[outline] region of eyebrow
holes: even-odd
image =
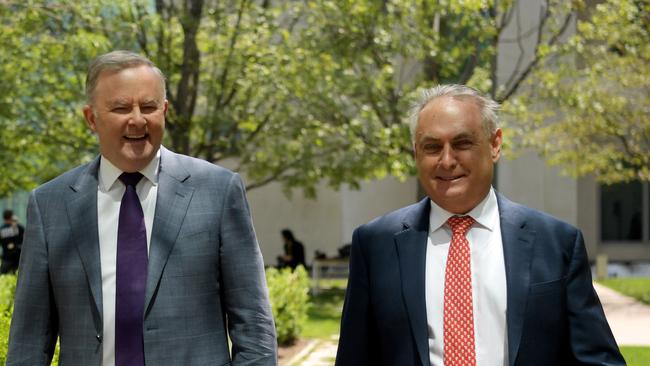
[[[157,99],[148,99],[143,101],[139,104],[145,104],[143,105],[152,104],[158,105],[159,104],[159,100]]]
[[[469,133],[461,133],[453,138],[452,141],[456,141],[466,139],[471,139],[475,138],[475,134]]]
[[[462,132],[451,139],[452,142],[461,140],[466,139],[471,139],[475,138],[475,134],[470,133],[466,132]],[[423,135],[419,141],[422,142],[439,142],[441,139],[438,138],[430,135]]]
[[[117,107],[121,106],[130,105],[132,104],[132,101],[128,99],[124,98],[118,98],[108,101],[108,103],[107,103],[109,107]],[[156,106],[160,104],[158,100],[153,98],[151,99],[147,99],[138,104],[145,105],[156,105]]]
[[[126,105],[130,105],[131,103],[130,101],[124,98],[119,98],[117,99],[109,100],[107,104],[110,107],[122,106]]]

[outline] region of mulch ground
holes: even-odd
[[[287,346],[282,346],[278,348],[278,356],[279,366],[287,365],[288,362],[305,347],[306,347],[309,341],[304,339],[299,339],[291,345]]]

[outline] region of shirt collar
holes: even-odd
[[[102,155],[100,158],[99,177],[99,186],[101,191],[106,192],[110,190],[123,172]],[[158,181],[158,175],[160,156],[160,148],[151,161],[142,169],[139,172],[155,186]]]
[[[493,232],[499,223],[498,207],[497,202],[496,195],[492,186],[484,199],[467,214],[467,215],[471,217],[480,225]],[[430,209],[429,228],[430,232],[433,232],[441,228],[449,218],[455,215],[443,209],[430,199],[431,211]]]

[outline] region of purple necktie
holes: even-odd
[[[117,245],[116,284],[115,337],[115,366],[144,366],[143,331],[143,320],[148,257],[146,230],[143,211],[135,187],[142,177],[140,172],[121,174],[119,178],[126,186],[126,190],[122,198],[119,217]]]

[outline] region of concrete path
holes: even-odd
[[[611,329],[619,346],[650,346],[650,307],[604,286],[594,283],[594,285],[602,304]],[[338,344],[338,335],[328,340],[314,340],[289,362],[287,366],[333,366]]]
[[[650,346],[650,306],[641,303],[632,298],[623,295],[613,290],[594,282],[594,286],[603,306],[607,318],[615,338],[619,346]]]
[[[335,360],[338,344],[338,335],[331,338],[332,339],[322,340],[312,340],[300,353],[293,357],[287,366],[333,366]]]

